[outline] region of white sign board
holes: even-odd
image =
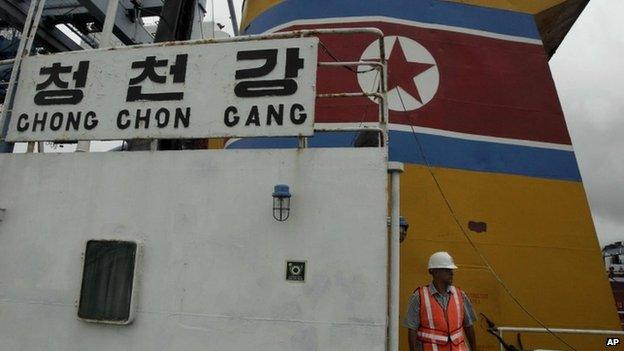
[[[43,56],[28,57],[23,61],[7,141],[48,141],[183,138],[237,137],[258,136],[308,136],[313,134],[318,38],[298,38],[290,39],[220,43],[195,43],[74,52]]]

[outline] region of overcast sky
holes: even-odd
[[[591,207],[601,246],[624,238],[624,0],[591,0],[589,4],[551,60],[550,64],[561,102],[564,110]],[[232,33],[226,0],[215,0],[214,21],[227,26],[223,29]],[[212,2],[208,0],[207,6],[207,19],[212,20],[211,10]],[[239,22],[242,0],[235,0]]]
[[[566,118],[590,203],[599,239],[602,245],[617,241],[624,241],[624,17],[624,0],[591,0],[585,11],[578,20],[550,62],[553,75]]]

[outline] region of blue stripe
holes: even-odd
[[[570,151],[557,150],[487,142],[466,140],[426,134],[417,133],[418,140],[424,151],[430,166],[476,171],[501,173],[562,180],[581,181],[581,177],[574,153]],[[390,160],[414,164],[426,164],[418,146],[415,135],[410,132],[390,131]],[[228,148],[233,149],[266,148],[297,148],[297,138],[248,138],[232,142]],[[309,139],[309,147],[349,147],[353,145],[356,133],[319,133]]]
[[[245,30],[245,34],[260,34],[282,24],[297,20],[373,16],[383,16],[406,20],[466,28],[533,39],[541,39],[533,15],[503,10],[488,8],[437,0],[313,0],[287,0],[258,15]]]

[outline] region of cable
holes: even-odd
[[[373,67],[369,69],[361,71],[353,69],[352,67],[348,66],[344,65],[346,66],[340,66],[352,72],[357,74],[370,72],[377,69],[378,68]],[[328,48],[321,42],[323,41],[319,41],[319,44],[324,51],[336,62],[341,62],[334,54],[330,52]]]
[[[411,130],[420,153],[425,163],[426,168],[431,176],[448,210],[451,215],[453,220],[464,236],[485,265],[505,291],[522,310],[527,315],[531,318],[547,331],[551,335],[564,344],[572,350],[577,351],[577,350],[564,340],[553,332],[542,322],[524,307],[520,301],[514,295],[506,284],[494,269],[472,240],[462,225],[450,202],[446,196],[442,187],[435,174],[422,146],[415,130],[414,125],[410,124]],[[408,112],[405,106],[400,90],[397,88],[398,95],[404,110],[411,118],[411,113]]]

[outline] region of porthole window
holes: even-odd
[[[137,252],[138,246],[136,242],[107,240],[89,240],[86,245],[81,288],[78,310],[78,317],[86,321],[106,323],[125,324],[132,323],[133,313]]]

